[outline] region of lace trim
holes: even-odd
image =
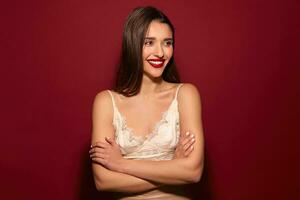
[[[146,135],[144,135],[146,136],[138,135],[134,132],[133,128],[129,127],[127,124],[127,122],[126,117],[121,114],[117,107],[115,107],[116,111],[118,112],[120,117],[122,121],[122,128],[120,128],[124,131],[125,129],[128,133],[130,137],[130,139],[135,139],[135,140],[144,142],[147,140],[149,140],[156,135],[157,135],[159,128],[162,124],[167,123],[168,121],[166,118],[167,115],[176,100],[177,99],[173,99],[173,100],[167,110],[163,112],[161,119],[157,122],[156,122],[154,127],[152,131]]]
[[[153,149],[149,151],[135,152],[130,153],[126,155],[124,155],[124,158],[129,159],[145,159],[158,160],[162,160],[171,159],[174,155],[174,148],[162,151],[158,149]]]

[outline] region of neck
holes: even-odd
[[[146,75],[143,75],[143,77],[140,90],[140,95],[145,96],[153,94],[160,91],[164,85],[164,81],[161,77],[155,78],[151,78]]]

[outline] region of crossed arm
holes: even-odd
[[[150,182],[150,181],[126,174],[113,171],[108,169],[104,166],[94,161],[92,163],[92,167],[95,184],[97,190],[113,191],[122,192],[132,193],[145,191],[153,189],[159,187],[159,184]],[[112,119],[113,115],[111,111],[112,103],[109,95],[107,91],[103,91],[96,95],[93,105],[92,120],[92,144],[94,144],[98,141],[105,141],[105,137],[114,138],[114,129],[112,125]]]
[[[203,165],[203,157],[204,142],[201,118],[201,107],[200,96],[195,86],[188,84],[184,84],[178,96],[181,133],[188,131],[194,134],[195,138],[194,147],[193,151],[190,151],[188,156],[178,157],[172,160],[162,161],[134,160],[128,160],[123,158],[117,145],[113,139],[107,139],[113,137],[113,128],[111,124],[112,114],[107,108],[111,108],[110,97],[103,92],[99,93],[95,99],[93,113],[93,131],[92,144],[94,144],[94,154],[91,150],[91,157],[94,162],[93,165],[94,177],[97,188],[103,190],[110,190],[126,192],[136,192],[149,190],[158,187],[163,184],[185,184],[199,181],[202,173]]]
[[[112,171],[96,163],[93,163],[92,166],[94,173],[94,177],[95,183],[97,190],[122,192],[126,193],[130,193],[141,192],[153,189],[159,187],[158,183],[151,182],[137,177],[122,173],[117,173],[119,172]]]

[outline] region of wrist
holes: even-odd
[[[127,163],[129,163],[127,161],[129,160],[122,158],[119,163],[118,166],[118,170],[116,170],[120,173],[125,173],[126,171],[126,169],[128,165]]]

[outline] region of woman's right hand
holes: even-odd
[[[188,157],[191,152],[193,151],[194,147],[193,145],[195,141],[195,137],[192,133],[188,132],[185,133],[187,134],[183,134],[181,135],[175,151],[173,159]]]

